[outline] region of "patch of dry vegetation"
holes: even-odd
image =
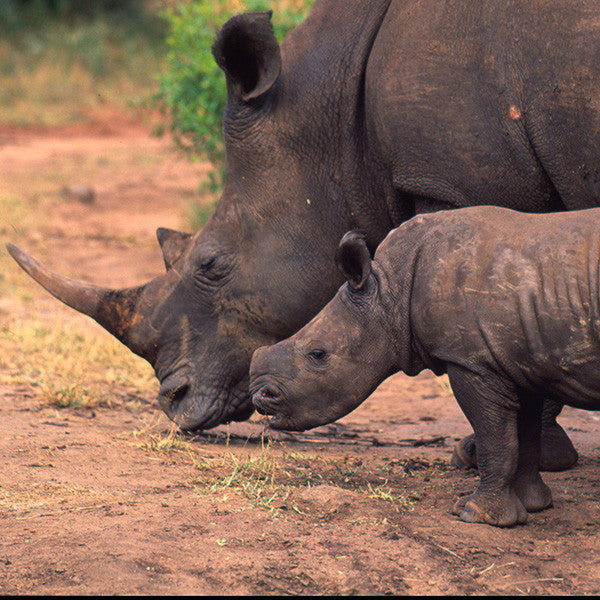
[[[157,387],[151,367],[93,324],[77,318],[70,318],[67,322],[50,318],[33,318],[31,312],[20,315],[5,315],[0,323],[0,334],[3,339],[4,352],[0,356],[0,382],[13,385],[28,384],[44,402],[57,407],[73,406],[91,408],[102,406],[111,407],[116,403],[129,402],[134,406],[149,396],[151,390]]]
[[[35,282],[21,271],[6,251],[5,243],[17,239],[30,241],[43,238],[48,232],[48,217],[61,199],[59,194],[48,194],[49,186],[40,184],[41,176],[31,178],[32,165],[28,172],[15,173],[14,180],[0,183],[0,325],[0,382],[12,385],[28,385],[43,403],[58,407],[74,406],[92,408],[123,402],[134,408],[155,392],[157,385],[152,368],[144,361],[135,355],[88,318],[50,299],[54,308],[50,311],[40,308],[40,297],[48,296]]]
[[[188,484],[194,487],[199,493],[212,495],[225,502],[233,495],[249,500],[252,508],[266,509],[273,517],[280,516],[281,507],[290,508],[299,514],[303,514],[293,500],[298,490],[324,485],[334,486],[361,494],[373,500],[389,503],[399,512],[411,510],[416,499],[405,494],[399,481],[392,481],[389,465],[368,463],[360,459],[351,457],[333,458],[287,450],[283,444],[275,444],[265,438],[259,448],[251,447],[246,449],[214,447],[205,443],[201,446],[176,430],[157,431],[151,426],[133,432],[135,446],[151,453],[175,459],[179,462],[185,457],[192,468]],[[401,465],[396,467],[398,474],[397,479],[403,477],[404,470]]]

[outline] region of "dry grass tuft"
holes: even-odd
[[[389,469],[364,463],[361,459],[341,458],[324,458],[317,455],[289,451],[282,445],[275,446],[270,440],[264,440],[259,448],[231,449],[205,443],[200,446],[174,430],[156,432],[152,425],[134,432],[135,446],[163,457],[172,457],[176,452],[177,460],[181,461],[182,454],[186,453],[193,471],[187,483],[200,493],[214,496],[220,501],[225,501],[234,496],[249,500],[252,508],[266,509],[273,517],[280,516],[282,509],[288,508],[301,515],[306,514],[299,510],[294,502],[294,496],[299,490],[323,484],[357,492],[377,502],[382,501],[391,504],[397,512],[411,510],[415,500],[401,493],[401,483],[391,481]]]
[[[15,385],[29,384],[41,400],[52,406],[93,408],[102,406],[111,407],[118,403],[139,401],[149,396],[150,391],[157,387],[152,368],[144,361],[136,356],[96,325],[84,317],[74,316],[66,322],[51,317],[35,319],[28,315],[12,315],[0,320],[0,335],[3,341],[3,351],[0,357],[0,382]]]

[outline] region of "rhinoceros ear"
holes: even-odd
[[[158,228],[156,231],[157,238],[163,254],[163,259],[167,269],[171,268],[174,263],[183,253],[187,247],[192,234],[184,233],[167,228]]]
[[[230,92],[239,96],[244,102],[260,96],[270,89],[278,77],[281,69],[281,61],[280,48],[270,23],[272,11],[242,13],[231,18],[224,24],[217,36],[213,46],[213,53],[218,64],[226,74]]]
[[[335,261],[338,268],[345,277],[352,288],[358,290],[363,288],[371,271],[371,256],[365,240],[366,236],[364,232],[358,231],[348,231],[342,238],[337,249],[335,256]]]

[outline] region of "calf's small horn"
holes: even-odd
[[[135,352],[140,353],[128,343],[128,332],[132,323],[138,298],[145,286],[121,289],[121,290],[106,288],[68,278],[53,272],[14,245],[9,243],[6,247],[9,253],[22,268],[38,283],[59,300],[78,311],[91,317],[122,342],[127,345]]]

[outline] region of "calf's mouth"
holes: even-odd
[[[280,387],[271,382],[266,382],[263,377],[253,383],[250,390],[253,405],[257,412],[268,417],[267,421],[270,427],[274,429],[287,429],[290,427],[289,418],[286,412],[286,398]]]
[[[252,398],[252,402],[257,411],[261,414],[266,415],[273,415],[277,413],[282,401],[282,396],[280,391],[276,387],[271,384],[264,384],[258,387],[253,386],[253,390],[251,390]]]

